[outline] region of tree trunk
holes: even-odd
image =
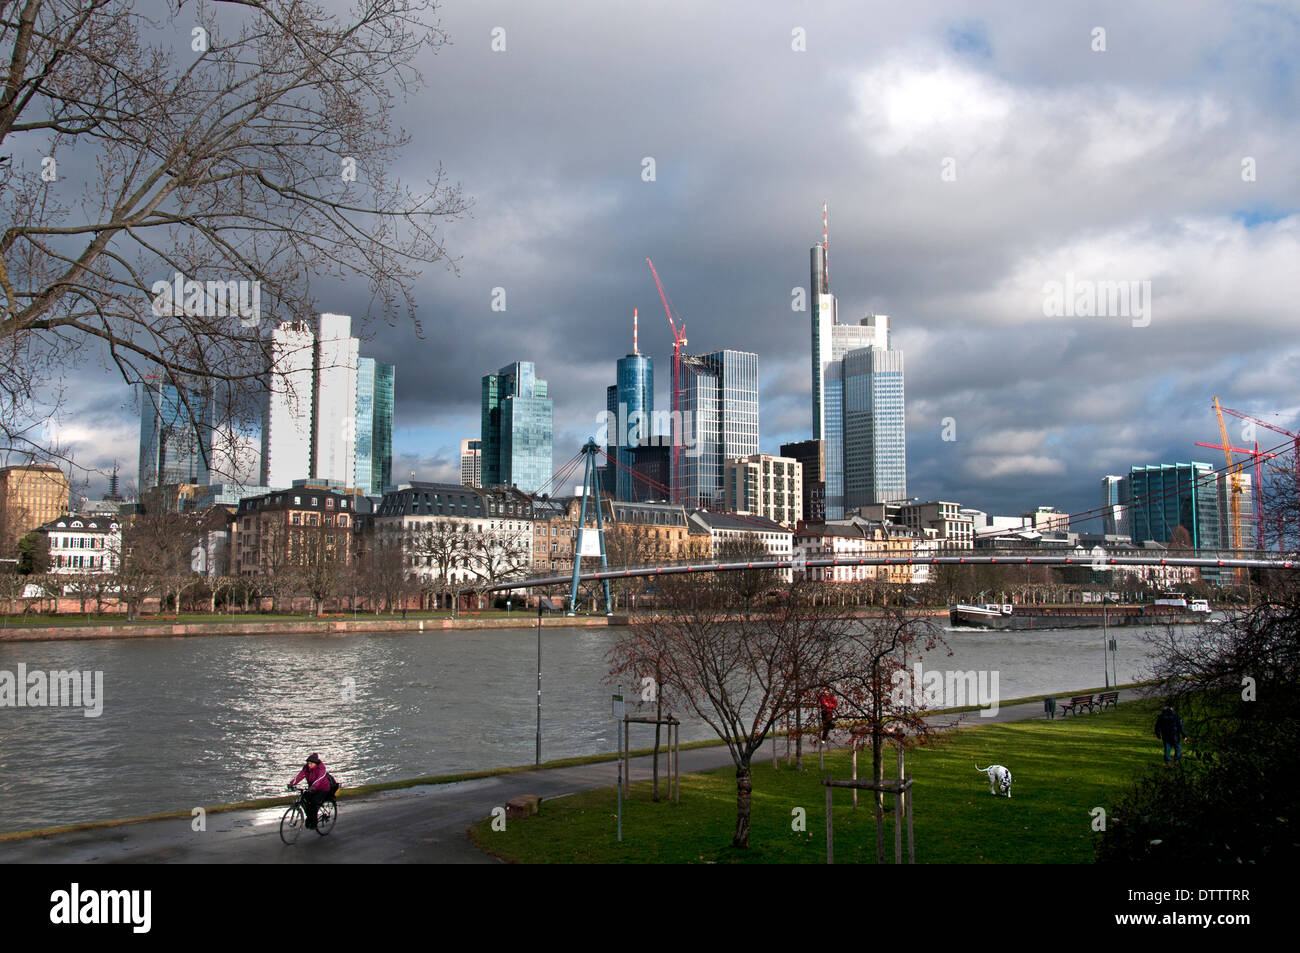
[[[653,787],[652,800],[657,803],[659,799],[658,793],[659,789],[659,755],[662,715],[662,695],[658,677],[656,677],[655,685],[656,697],[656,714],[655,737],[653,756]],[[656,676],[660,674],[657,669]]]
[[[795,764],[796,770],[803,771],[802,756],[802,708],[801,701],[796,704],[795,715]]]
[[[733,840],[733,846],[739,848],[747,848],[749,843],[751,803],[752,795],[752,780],[749,762],[745,760],[737,769],[736,773],[737,785],[737,816],[735,834]]]

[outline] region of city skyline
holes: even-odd
[[[1266,10],[1172,18],[1155,9],[1106,11],[1107,50],[1092,50],[1091,25],[1059,10],[1014,11],[998,4],[973,14],[944,9],[821,12],[758,4],[744,26],[722,12],[669,10],[693,26],[671,31],[659,15],[628,10],[606,23],[578,3],[549,18],[522,8],[501,15],[515,41],[501,54],[490,49],[491,10],[448,8],[443,24],[455,43],[426,64],[432,81],[461,91],[399,112],[416,136],[403,172],[419,171],[434,154],[477,200],[473,217],[446,227],[460,273],[431,268],[418,285],[424,336],[382,324],[370,327],[370,354],[411,370],[396,383],[402,418],[394,435],[394,474],[456,480],[460,438],[477,430],[477,376],[525,351],[553,380],[556,466],[594,434],[612,359],[625,351],[627,308],[640,307],[642,352],[661,362],[654,403],[666,408],[670,337],[642,258],[654,255],[669,293],[687,319],[693,353],[740,346],[760,355],[765,453],[807,437],[807,311],[792,311],[791,289],[809,290],[801,256],[815,239],[809,210],[830,201],[832,279],[846,322],[875,311],[898,317],[898,348],[907,354],[908,493],[1006,512],[1049,502],[1071,512],[1096,506],[1096,479],[1134,464],[1186,458],[1196,440],[1218,440],[1210,397],[1295,429],[1297,350],[1283,337],[1292,322],[1300,152],[1292,148],[1297,89],[1283,69],[1296,24]],[[80,465],[98,467],[93,497],[138,424],[121,380],[88,367],[59,428]],[[1150,325],[1119,318],[1045,315],[1044,286],[1071,281],[1152,281]],[[320,285],[322,308],[366,314],[365,287]],[[627,45],[629,34],[676,49],[676,73]],[[539,89],[517,82],[557,55],[574,65]],[[591,86],[614,61],[635,69],[636,83]],[[766,103],[762,123],[733,108],[757,95]],[[718,95],[702,100],[685,93],[707,75]],[[559,108],[580,93],[591,107],[575,118]],[[806,29],[807,51],[791,50],[790,30]],[[533,144],[525,153],[496,147],[521,137]],[[646,157],[655,159],[654,180],[641,178]]]

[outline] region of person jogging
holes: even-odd
[[[838,704],[838,700],[828,687],[824,687],[818,695],[818,705],[820,710],[822,727],[820,739],[823,743],[827,743],[834,720],[834,714]]]

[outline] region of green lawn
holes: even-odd
[[[1114,801],[1134,774],[1158,764],[1162,751],[1152,735],[1154,708],[1148,702],[1133,702],[1104,713],[1048,721],[1043,719],[984,726],[953,733],[936,747],[908,752],[908,770],[914,779],[914,823],[918,863],[1089,863],[1094,855],[1091,810],[1101,805],[1110,816]],[[741,851],[729,847],[736,817],[734,768],[681,777],[681,805],[650,802],[650,781],[635,782],[624,806],[623,843],[616,842],[614,787],[545,801],[538,816],[508,822],[507,831],[492,831],[490,819],[475,825],[471,832],[477,844],[508,860],[533,863],[702,863],[825,863],[825,789],[819,782],[816,754],[805,758],[806,770],[772,769],[769,747],[764,747],[768,759],[755,765],[750,849]],[[866,791],[854,812],[849,790],[835,789],[835,862],[875,862],[875,826]],[[990,796],[986,775],[975,771],[975,764],[1004,763],[1014,776],[1013,798]],[[826,765],[836,779],[851,776],[847,751],[829,754]],[[806,810],[806,831],[792,831],[793,808]],[[893,861],[893,826],[890,812],[885,827],[887,859]],[[896,754],[887,747],[886,778],[896,770]],[[870,773],[869,755],[859,755],[860,776]]]

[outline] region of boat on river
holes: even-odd
[[[1210,619],[1210,608],[1204,600],[1183,600],[1163,599],[1151,604],[1081,604],[1059,605],[1033,604],[958,604],[950,607],[951,626],[1007,630],[1081,628],[1098,628],[1108,626],[1146,626],[1156,624],[1196,624]]]

